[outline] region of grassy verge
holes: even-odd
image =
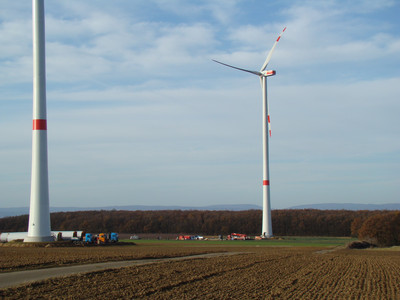
[[[357,239],[344,237],[283,237],[279,239],[261,240],[244,240],[246,241],[239,240],[232,241],[222,240],[191,240],[186,241],[168,240],[137,240],[133,241],[138,245],[147,246],[175,246],[179,245],[184,246],[211,246],[215,245],[230,246],[259,246],[290,247],[290,246],[297,247],[333,247],[345,245]],[[129,242],[129,240],[122,240],[125,242]]]

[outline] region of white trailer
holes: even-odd
[[[51,235],[54,237],[55,241],[60,233],[61,235],[63,240],[72,240],[79,239],[82,237],[83,231],[51,231]]]
[[[51,235],[54,241],[55,240],[60,232],[63,240],[68,240],[79,239],[82,237],[83,231],[51,231]],[[0,237],[0,241],[3,242],[9,242],[15,240],[23,240],[28,236],[28,232],[7,232],[5,233],[1,233]]]
[[[8,233],[1,233],[1,234],[0,238],[1,242],[9,242],[15,240],[23,240],[27,237],[28,233],[29,232],[10,232]]]

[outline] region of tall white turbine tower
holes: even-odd
[[[270,126],[270,120],[267,96],[267,77],[275,75],[277,71],[271,70],[265,70],[269,62],[277,44],[286,28],[286,26],[279,36],[268,54],[266,59],[259,72],[240,68],[230,65],[214,60],[213,61],[232,68],[253,74],[259,76],[261,81],[263,100],[262,118],[263,134],[263,205],[262,228],[262,232],[261,236],[265,238],[273,237],[272,229],[271,212],[270,188],[269,165],[269,137],[271,133]]]
[[[50,223],[49,200],[48,173],[47,140],[46,98],[46,83],[45,60],[45,29],[44,0],[32,0],[33,31],[33,123],[32,146],[32,162],[31,185],[30,210],[28,230],[28,234],[23,242],[38,242],[53,241],[51,234]]]

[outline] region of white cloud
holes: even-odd
[[[9,59],[18,56],[24,55],[28,49],[30,49],[32,39],[31,34],[32,29],[30,20],[11,20],[9,21],[4,21],[0,26],[0,44],[1,50],[0,55],[0,59],[3,60]]]
[[[176,15],[187,18],[199,18],[199,16],[206,15],[210,16],[213,19],[223,24],[231,24],[234,18],[235,14],[238,10],[237,5],[240,1],[234,0],[222,0],[218,1],[208,0],[200,2],[188,2],[183,0],[177,1],[173,1],[157,0],[156,2],[162,10],[171,12]]]

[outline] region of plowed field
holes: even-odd
[[[115,261],[154,258],[159,258],[176,257],[215,252],[221,252],[221,249],[218,249],[186,246],[182,247],[170,247],[162,245],[136,246],[134,244],[130,246],[88,247],[56,247],[52,248],[40,247],[36,248],[28,247],[0,247],[0,272],[6,272],[31,269],[44,268],[67,265],[89,263],[95,263],[109,261]]]
[[[211,247],[201,246],[196,251],[210,252],[233,251],[246,252],[239,255],[160,263],[149,265],[123,268],[48,280],[15,288],[0,290],[0,296],[9,299],[50,297],[55,298],[96,299],[115,298],[138,299],[400,299],[400,251],[354,250],[340,250],[329,252],[320,252],[321,249],[306,247],[301,248],[287,247],[283,248],[273,247]],[[175,251],[194,251],[196,248],[181,248],[172,247],[164,249],[171,254]],[[152,252],[151,247],[138,247],[135,251]]]

